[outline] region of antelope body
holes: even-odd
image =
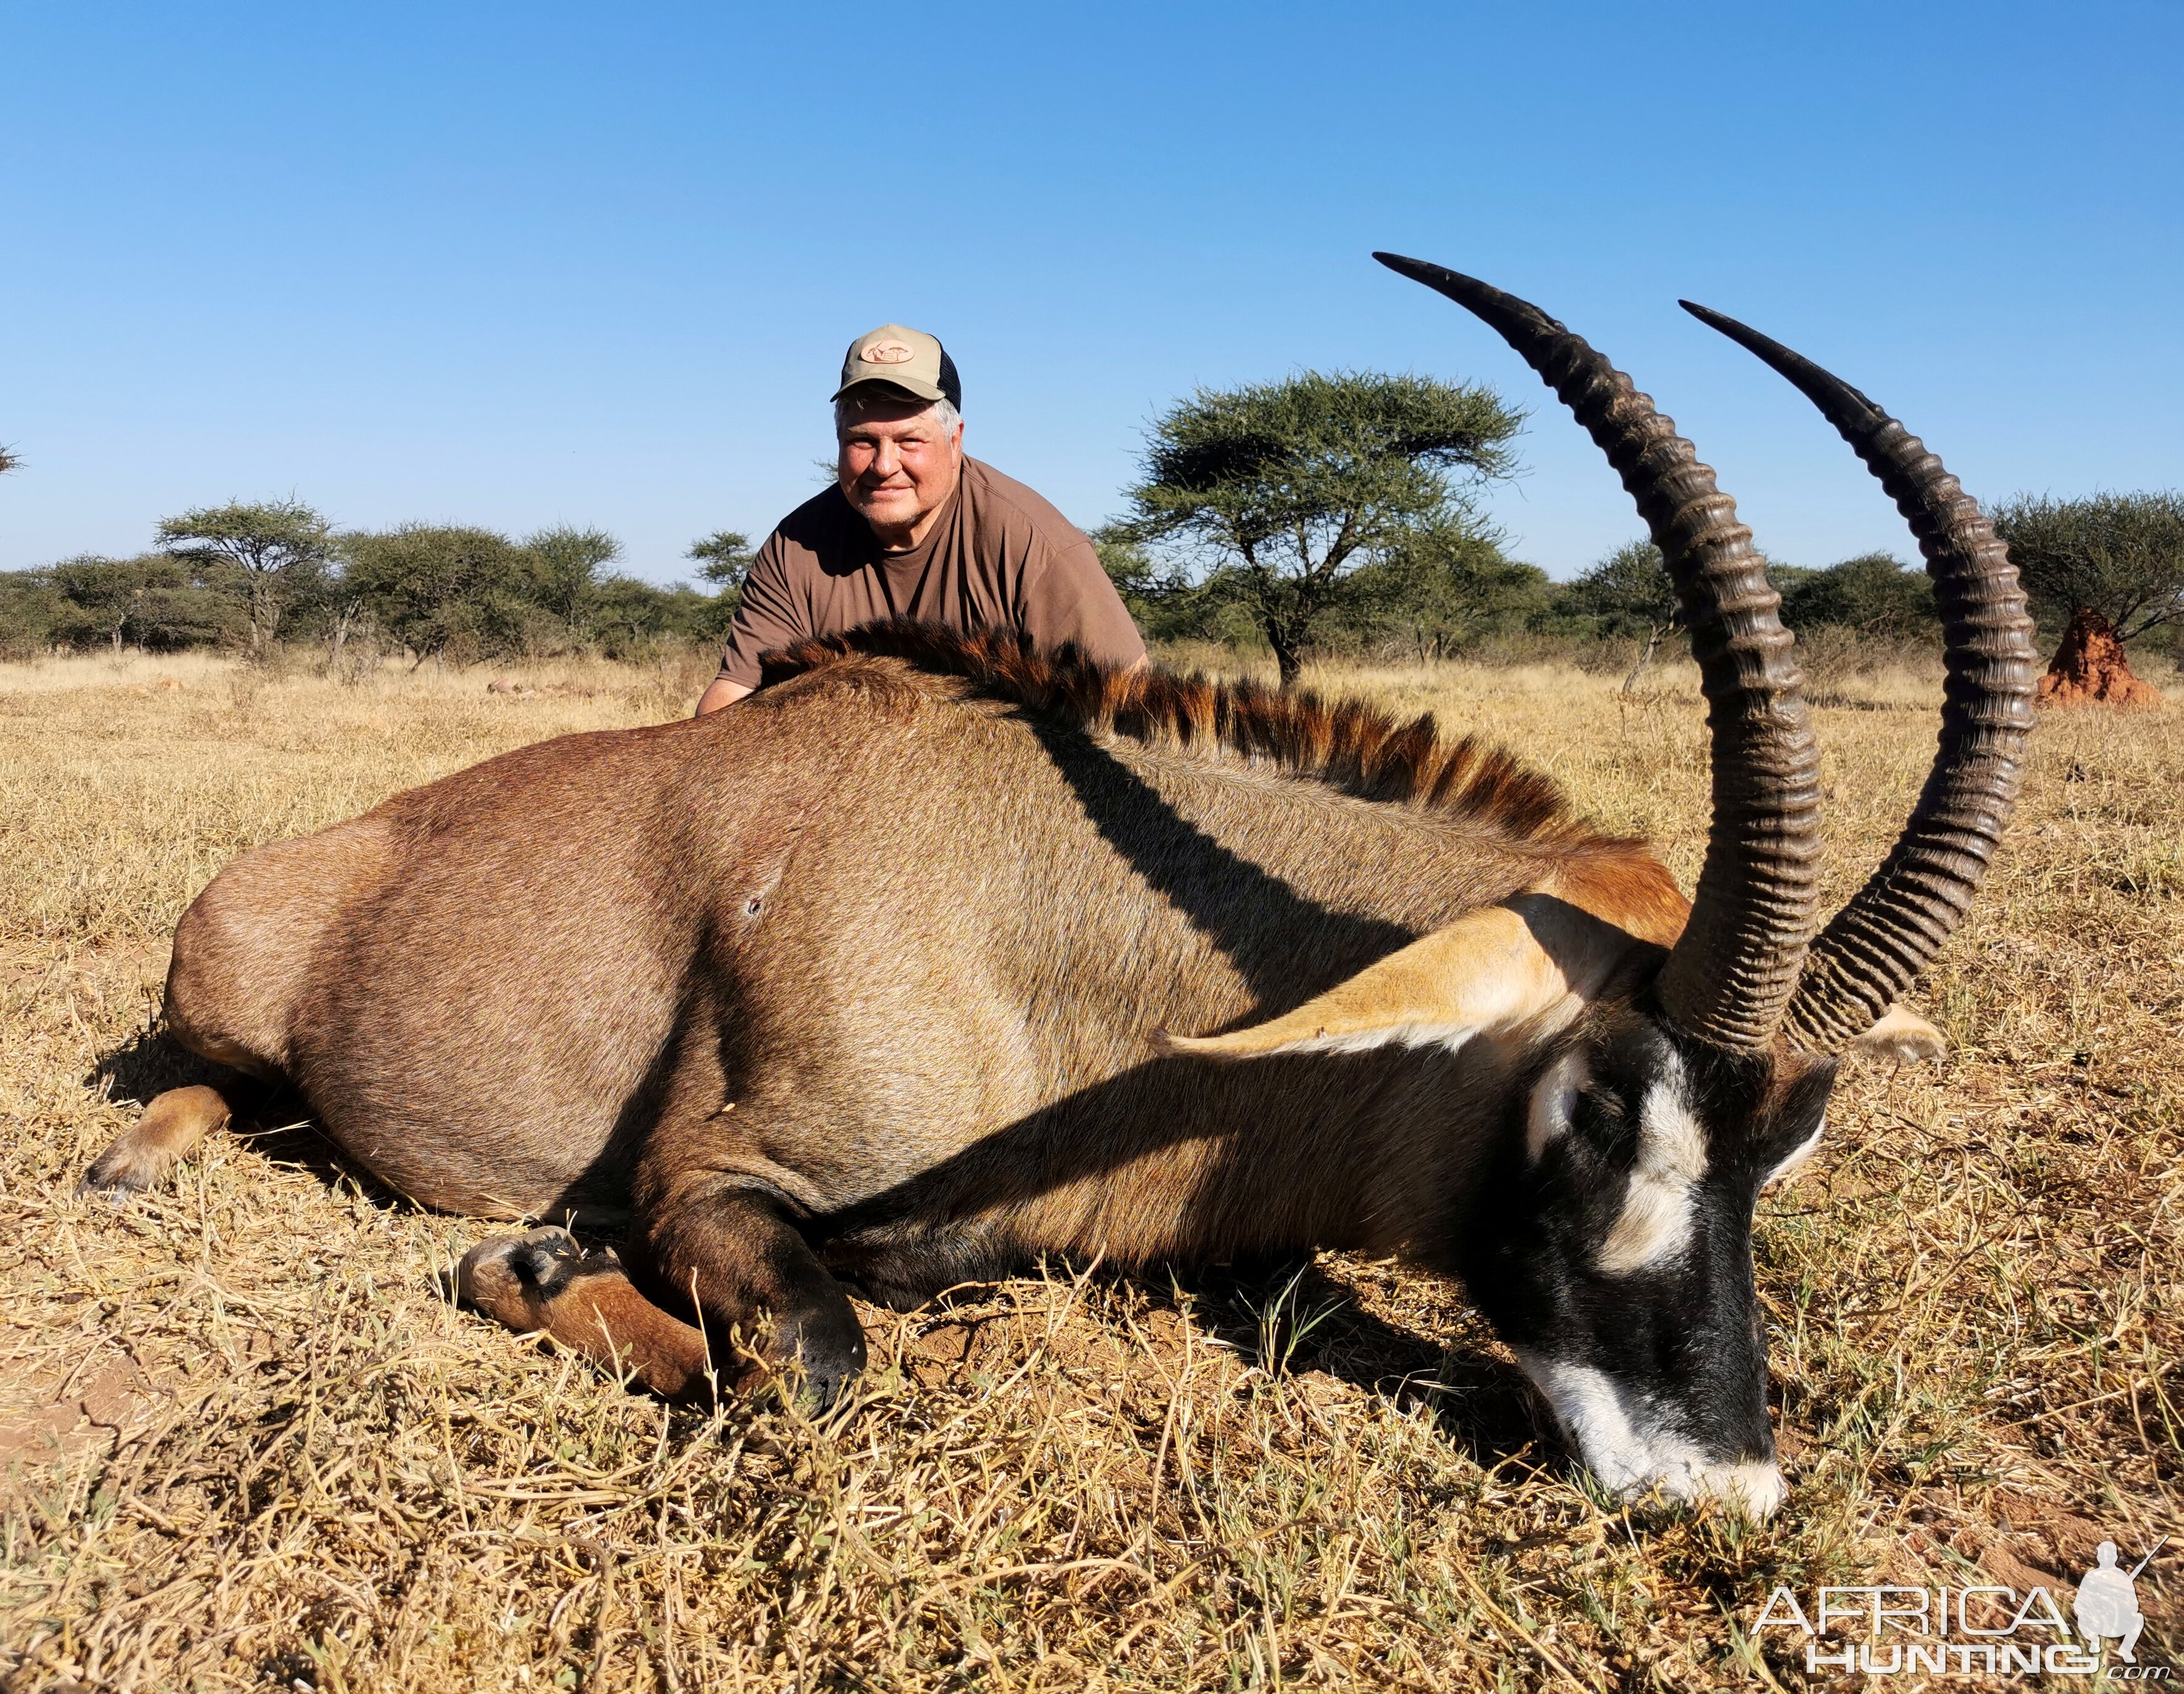
[[[1839,1049],[1854,1039],[1916,1045],[1925,1027],[1887,1010],[1969,899],[2007,808],[2031,684],[2029,629],[2007,560],[1938,464],[1856,393],[1739,326],[1726,326],[1815,396],[1897,493],[1925,543],[1951,638],[1952,699],[1934,777],[1892,860],[1812,949],[1814,760],[1771,589],[1711,476],[1619,372],[1535,309],[1437,267],[1389,260],[1480,313],[1557,386],[1623,471],[1676,575],[1713,710],[1716,825],[1691,905],[1646,847],[1587,828],[1542,780],[1503,756],[1357,707],[1034,656],[1013,638],[888,624],[782,655],[751,700],[694,722],[543,743],[393,799],[351,823],[244,855],[209,884],[177,926],[166,1010],[170,1031],[198,1055],[300,1091],[327,1134],[387,1183],[430,1206],[510,1218],[627,1209],[658,1282],[690,1297],[705,1334],[644,1297],[615,1262],[549,1229],[485,1243],[462,1266],[463,1293],[487,1312],[687,1394],[738,1338],[829,1398],[861,1367],[864,1345],[844,1288],[896,1305],[1058,1251],[1139,1266],[1324,1246],[1392,1252],[1466,1281],[1606,1483],[1777,1502],[1748,1232],[1758,1188],[1816,1143]],[[170,1092],[92,1167],[96,1188],[146,1186],[229,1112],[226,1084]]]

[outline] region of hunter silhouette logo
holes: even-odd
[[[2126,1664],[2136,1663],[2135,1647],[2145,1621],[2137,1604],[2136,1579],[2167,1539],[2164,1535],[2127,1574],[2116,1569],[2117,1548],[2114,1542],[2103,1541],[2097,1549],[2097,1565],[2079,1582],[2074,1612],[2080,1632],[2089,1647],[2097,1649],[2103,1637],[2118,1639],[2117,1657]]]
[[[2169,1538],[2164,1535],[2129,1570],[2120,1569],[2115,1542],[2100,1543],[2094,1564],[2075,1587],[2075,1632],[2048,1588],[2036,1586],[2024,1591],[1995,1584],[1927,1589],[1888,1585],[1827,1586],[1804,1602],[1786,1585],[1774,1589],[1752,1627],[1755,1636],[1770,1628],[1791,1627],[1805,1635],[1805,1668],[1808,1673],[1833,1669],[1879,1677],[1904,1674],[2092,1677],[2102,1673],[2105,1644],[2114,1641],[2114,1662],[2105,1673],[2116,1681],[2169,1681],[2170,1666],[2139,1664],[2135,1652],[2145,1621],[2138,1603],[2136,1580]]]

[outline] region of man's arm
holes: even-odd
[[[1021,625],[1041,649],[1050,650],[1067,641],[1085,658],[1128,671],[1147,667],[1150,661],[1145,643],[1089,539],[1072,529],[1057,546],[1050,538],[1039,536],[1027,563],[1018,612]]]
[[[702,694],[694,715],[702,716],[737,702],[754,692],[759,679],[758,655],[761,651],[788,646],[810,633],[789,582],[782,535],[777,528],[762,544],[744,578],[738,608],[725,644],[720,672]]]
[[[716,677],[701,695],[694,716],[703,716],[731,705],[749,695],[754,690],[749,687],[724,677]]]

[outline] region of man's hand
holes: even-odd
[[[694,716],[703,716],[731,705],[748,696],[754,691],[749,687],[724,677],[717,677],[707,688],[700,697]]]

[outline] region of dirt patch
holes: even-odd
[[[86,1375],[81,1364],[58,1374],[50,1368],[16,1380],[0,1380],[0,1511],[16,1510],[25,1503],[25,1491],[57,1464],[64,1468],[96,1449],[103,1451],[140,1435],[151,1426],[170,1396],[126,1358],[111,1358]],[[96,1346],[91,1350],[93,1358],[103,1349]]]

